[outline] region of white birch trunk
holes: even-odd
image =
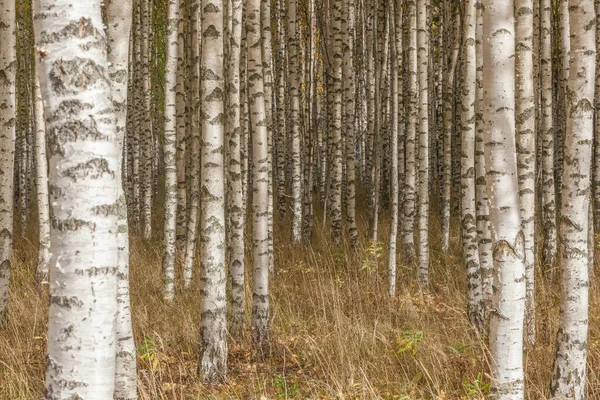
[[[494,267],[494,288],[490,321],[490,333],[489,346],[492,359],[491,398],[504,400],[524,398],[523,347],[523,328],[525,296],[524,240],[521,226],[515,138],[515,63],[514,12],[512,3],[496,0],[484,0],[483,27],[483,89],[484,95],[483,106],[486,173],[493,245]]]
[[[229,137],[229,211],[230,233],[228,237],[229,241],[229,273],[231,277],[231,317],[230,332],[233,337],[238,339],[242,337],[246,311],[245,298],[245,280],[244,237],[245,219],[243,213],[243,206],[241,164],[240,87],[240,49],[242,30],[242,22],[243,0],[232,0],[230,15],[231,29],[229,33],[228,81],[227,85],[228,107],[228,117],[226,121],[226,131]]]
[[[46,150],[46,135],[43,102],[38,78],[34,76],[34,104],[33,102],[35,124],[36,178],[39,238],[38,263],[36,273],[37,281],[43,284],[48,284],[48,277],[50,258],[50,225],[48,181],[48,168]]]
[[[178,48],[179,44],[177,27],[179,22],[179,0],[169,0],[168,5],[165,72],[164,145],[163,149],[165,176],[165,198],[164,211],[165,215],[164,230],[164,247],[162,261],[163,283],[163,295],[165,300],[169,302],[174,300],[175,280],[175,260],[178,196],[177,165],[177,117],[176,113],[177,91],[177,78]]]
[[[330,177],[331,181],[329,198],[330,202],[330,217],[333,243],[337,246],[341,244],[342,226],[342,178],[343,174],[342,167],[343,160],[342,155],[342,63],[343,57],[342,53],[341,10],[341,0],[334,0],[332,7],[332,38],[333,42],[332,57],[329,61],[332,74],[331,78],[332,82],[332,107],[330,111],[331,125],[332,130],[330,143],[331,161]]]
[[[48,351],[46,359],[46,399],[113,399],[115,375],[118,249],[118,201],[120,177],[120,158],[106,52],[107,45],[101,18],[101,1],[76,2],[61,0],[38,0],[34,14],[39,78],[44,102],[50,150],[50,172],[51,202],[53,209],[52,223],[48,339]],[[76,132],[71,131],[74,121],[79,128]]]
[[[187,205],[187,197],[186,156],[189,156],[189,149],[186,148],[187,139],[186,128],[186,122],[189,116],[185,113],[190,111],[188,107],[191,103],[191,99],[188,98],[187,94],[194,94],[188,89],[188,83],[186,71],[186,45],[185,15],[184,3],[182,1],[180,15],[183,15],[178,20],[176,32],[177,38],[176,79],[175,93],[176,147],[176,194],[177,198],[176,209],[176,239],[175,260],[179,266],[184,258],[184,254],[186,243],[187,226],[186,222],[188,214]],[[166,87],[167,98],[171,95],[168,91],[173,90]],[[173,71],[165,71],[165,76]],[[167,42],[167,48],[173,43]],[[171,189],[166,185],[169,194]],[[165,66],[169,66],[168,59]],[[165,162],[167,157],[165,151]]]
[[[522,227],[525,243],[526,299],[525,330],[525,341],[527,348],[535,346],[535,303],[534,299],[535,233],[535,160],[536,153],[535,140],[535,123],[533,59],[533,0],[517,0],[516,5],[516,73],[516,105],[515,114],[517,138],[517,155],[519,190],[519,194],[521,209]]]
[[[595,22],[594,4],[592,0],[569,0],[570,46],[570,67],[566,98],[567,112],[562,193],[564,197],[561,203],[561,224],[560,229],[562,249],[561,294],[560,320],[556,344],[556,349],[551,386],[551,395],[555,398],[565,398],[577,400],[585,399],[586,366],[588,327],[588,297],[589,289],[588,266],[588,231],[591,182],[590,169],[592,161],[594,81],[596,64],[595,32],[592,28]]]
[[[419,129],[418,152],[418,219],[419,245],[419,265],[418,276],[421,287],[425,289],[429,286],[429,207],[429,87],[428,83],[429,45],[429,27],[427,23],[427,12],[428,4],[426,0],[420,0],[417,4],[417,36],[418,80],[419,104],[418,125]]]
[[[482,286],[482,279],[479,258],[477,236],[475,190],[475,118],[476,86],[476,45],[475,41],[476,33],[476,0],[468,0],[465,4],[463,31],[463,65],[464,82],[462,92],[462,106],[461,157],[461,228],[463,260],[467,275],[467,290],[469,322],[483,335],[486,329]]]
[[[401,41],[401,22],[402,18],[401,3],[397,2],[398,4],[392,4],[393,13],[391,13],[390,20],[395,22],[391,29],[395,36],[394,43],[391,48],[391,63],[392,67],[391,92],[392,99],[391,116],[391,208],[390,240],[389,245],[388,276],[388,292],[390,296],[394,296],[396,289],[396,250],[397,246],[399,186],[398,175],[398,137],[399,133],[398,114],[398,110],[399,106],[398,101],[399,81],[398,76],[400,66],[398,62],[398,57],[397,52],[402,51],[400,43]]]
[[[302,237],[302,200],[303,196],[302,185],[301,140],[300,113],[300,97],[299,93],[300,77],[300,71],[298,33],[299,20],[297,14],[297,7],[296,0],[290,0],[288,7],[288,39],[289,59],[288,70],[290,86],[290,104],[291,144],[292,152],[291,156],[292,166],[292,207],[293,211],[292,224],[292,239],[294,243],[298,243]]]
[[[225,190],[224,147],[224,71],[223,41],[224,5],[222,0],[202,0],[202,23],[201,92],[203,96],[202,107],[202,137],[201,200],[202,214],[200,224],[201,260],[201,317],[200,340],[200,361],[199,372],[205,382],[221,382],[225,380],[227,369],[227,319],[225,254],[226,250],[225,223]]]
[[[541,0],[541,81],[541,114],[540,129],[542,136],[542,218],[544,230],[543,257],[544,264],[550,272],[550,277],[554,276],[554,267],[556,255],[556,243],[557,239],[556,226],[556,212],[554,168],[554,154],[555,144],[554,139],[555,135],[553,119],[553,103],[552,44],[551,32],[552,26],[552,0]]]
[[[416,150],[415,145],[418,108],[417,99],[419,95],[417,91],[417,37],[416,4],[415,0],[407,1],[409,46],[407,50],[408,94],[408,113],[405,149],[406,157],[406,176],[404,192],[404,196],[405,200],[404,205],[403,238],[405,254],[407,263],[411,263],[415,261],[416,256],[414,242],[414,230],[416,175]]]
[[[189,111],[192,115],[191,122],[190,149],[191,154],[190,173],[190,181],[187,206],[189,213],[187,217],[185,258],[183,270],[184,280],[184,285],[187,289],[191,284],[196,253],[198,230],[198,218],[200,206],[200,135],[199,118],[200,96],[199,90],[200,84],[200,0],[191,0],[190,5],[191,23],[191,61],[189,82],[190,88],[190,93],[194,94],[190,100]]]
[[[126,200],[125,196],[123,174],[119,174],[118,210],[118,254],[117,275],[118,281],[117,298],[115,389],[114,397],[118,400],[137,400],[137,390],[136,349],[133,336],[129,282],[129,236]],[[119,155],[123,155],[123,145],[126,127],[128,70],[129,64],[129,41],[132,19],[132,3],[112,0],[105,3],[107,24],[106,33],[108,44],[107,58],[110,64],[108,71],[111,78],[112,98],[116,116],[116,129]],[[119,157],[121,169],[127,169],[123,159]]]
[[[261,18],[260,0],[248,0],[247,5],[246,23],[248,51],[248,76],[252,77],[248,82],[248,92],[252,138],[252,153],[253,193],[252,197],[253,219],[253,285],[252,308],[252,342],[256,357],[260,359],[268,354],[269,336],[269,262],[268,199],[270,169],[268,161],[268,134],[266,122],[266,114],[264,98],[264,87],[262,61],[260,24]]]
[[[16,134],[15,127],[17,111],[16,104],[16,59],[15,2],[11,0],[1,0],[0,5],[0,63],[0,73],[4,78],[0,88],[0,139],[0,169],[2,173],[2,179],[0,183],[0,328],[6,327],[8,323],[8,293],[10,278],[13,244],[13,228],[14,194],[13,183],[15,142]]]
[[[486,321],[488,321],[492,295],[492,282],[493,264],[489,209],[485,176],[484,134],[483,115],[483,43],[482,36],[483,8],[480,0],[477,3],[476,52],[477,71],[476,78],[477,85],[476,104],[476,126],[475,149],[476,187],[477,225],[479,259],[480,263],[482,284],[482,292],[484,304]]]

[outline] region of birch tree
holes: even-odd
[[[8,291],[10,279],[13,238],[13,209],[14,205],[13,192],[14,158],[16,131],[15,133],[16,111],[16,61],[15,2],[10,0],[2,0],[0,4],[0,49],[0,73],[4,78],[0,88],[0,169],[2,173],[2,178],[0,186],[0,328],[6,327],[8,323]]]
[[[595,62],[596,57],[594,24],[595,20],[594,2],[590,0],[570,0],[569,5],[570,43],[570,61],[569,76],[566,96],[567,114],[562,187],[563,199],[561,203],[561,224],[560,228],[562,249],[561,300],[559,329],[557,335],[556,348],[551,385],[551,395],[555,398],[585,399],[585,393],[588,323],[588,296],[589,288],[588,265],[588,231],[591,184],[590,169],[592,161],[592,147],[593,137]]]
[[[485,173],[484,135],[483,112],[483,43],[482,36],[483,8],[480,0],[477,2],[476,53],[477,70],[476,77],[476,116],[475,127],[476,131],[475,142],[476,195],[478,245],[482,284],[482,291],[486,321],[488,320],[492,295],[492,272],[493,268],[492,249],[492,244],[489,211]]]
[[[171,302],[174,298],[176,237],[178,197],[177,166],[177,117],[176,113],[177,91],[178,47],[180,43],[178,39],[179,7],[179,0],[169,0],[168,5],[166,48],[165,75],[164,152],[165,186],[165,199],[164,248],[162,262],[162,266],[164,285],[164,300]]]
[[[301,153],[300,149],[301,145],[300,118],[299,79],[299,72],[300,68],[299,57],[298,32],[297,0],[290,0],[288,7],[288,43],[287,47],[289,52],[288,66],[290,89],[290,115],[289,122],[291,125],[291,149],[292,175],[291,179],[292,183],[292,207],[293,211],[292,224],[292,239],[295,244],[301,240],[302,224],[302,176]]]
[[[481,333],[485,332],[485,320],[482,287],[482,280],[479,257],[477,237],[475,193],[475,123],[476,81],[476,50],[475,46],[476,24],[476,0],[469,0],[465,5],[463,29],[463,68],[464,80],[462,92],[462,104],[461,161],[461,226],[463,261],[466,269],[467,279],[468,314],[471,324]]]
[[[541,112],[540,130],[542,137],[542,216],[544,230],[543,261],[553,276],[553,268],[555,263],[556,245],[557,236],[556,231],[556,212],[554,166],[554,140],[555,136],[553,118],[553,95],[552,91],[553,85],[552,62],[552,39],[551,35],[552,23],[552,0],[541,0],[540,18],[541,22]]]
[[[115,391],[114,396],[116,400],[132,400],[137,398],[136,355],[131,316],[131,307],[129,287],[129,233],[123,174],[118,174],[120,180],[118,190],[118,231],[117,236],[118,252],[117,276],[118,280],[117,297],[116,339]],[[132,4],[128,2],[123,2],[113,0],[105,2],[106,17],[107,21],[106,33],[108,46],[107,55],[109,66],[108,70],[111,80],[112,98],[116,116],[116,130],[119,155],[123,154],[123,147],[125,135],[127,106],[127,86],[129,55],[129,41],[132,19]],[[121,170],[127,168],[119,156]],[[43,158],[45,164],[45,154]]]
[[[331,113],[331,121],[332,121],[330,137],[331,164],[330,175],[331,183],[330,188],[331,192],[329,197],[330,201],[330,216],[332,231],[333,242],[337,245],[341,244],[342,226],[342,177],[343,173],[342,164],[343,160],[342,155],[342,63],[343,57],[342,53],[341,10],[341,0],[333,0],[332,9],[332,27],[333,53],[330,62],[330,67],[332,72],[331,79],[333,84],[331,89],[333,98]]]
[[[34,13],[38,67],[50,148],[50,177],[52,216],[50,281],[49,294],[48,351],[46,359],[46,398],[71,398],[102,399],[113,398],[115,376],[118,248],[118,203],[120,172],[120,158],[106,53],[107,45],[102,22],[100,1],[80,2],[57,0],[38,0]],[[72,131],[74,121],[78,127],[77,132]]]
[[[535,303],[534,299],[535,235],[535,119],[533,76],[533,0],[518,0],[516,4],[516,49],[515,53],[516,81],[516,104],[515,115],[517,138],[517,155],[519,190],[519,196],[521,211],[522,227],[525,243],[526,295],[525,340],[527,347],[535,346]]]
[[[229,139],[229,188],[230,192],[229,201],[229,220],[230,224],[229,247],[231,286],[231,294],[232,302],[230,331],[233,337],[238,338],[242,335],[246,311],[245,300],[245,270],[244,247],[244,233],[245,221],[243,213],[243,207],[241,165],[240,87],[240,47],[242,31],[242,20],[243,4],[242,0],[232,0],[231,5],[229,43],[227,94],[228,98],[228,117],[226,121],[226,129]]]
[[[152,16],[150,0],[141,0],[141,29],[142,87],[143,102],[141,106],[143,123],[139,142],[140,150],[139,155],[141,159],[139,168],[144,172],[140,175],[141,183],[141,210],[143,222],[143,235],[144,239],[149,240],[152,236],[152,212],[154,172],[153,163],[155,159],[153,155],[153,134],[151,98],[152,92],[151,88],[150,65],[150,51],[151,47],[150,38],[152,31]]]
[[[409,46],[407,50],[408,92],[408,109],[405,150],[406,156],[406,170],[404,194],[404,219],[402,224],[403,230],[403,239],[405,252],[405,256],[408,262],[414,262],[416,256],[414,244],[414,226],[415,204],[416,174],[416,152],[415,143],[416,139],[417,107],[417,27],[416,4],[415,0],[407,0],[407,10]]]
[[[200,129],[199,122],[200,90],[200,6],[201,0],[191,0],[189,5],[191,18],[190,24],[191,48],[190,56],[191,60],[189,81],[191,97],[188,111],[192,114],[191,123],[190,146],[191,157],[188,196],[188,207],[189,213],[187,217],[186,240],[184,267],[184,283],[185,287],[189,287],[192,281],[194,262],[196,253],[198,226],[198,217],[200,209]]]
[[[521,226],[515,138],[515,63],[514,59],[515,45],[514,11],[512,2],[493,0],[483,0],[483,106],[486,176],[490,209],[490,218],[493,244],[494,270],[492,312],[490,316],[489,345],[492,361],[491,370],[492,374],[491,391],[493,397],[499,399],[524,399],[523,346],[523,327],[525,295],[524,239]]]
[[[396,36],[394,43],[391,48],[392,82],[391,94],[392,96],[391,121],[391,172],[391,190],[392,194],[391,205],[391,216],[389,254],[388,269],[388,291],[390,296],[395,296],[396,280],[396,253],[398,222],[398,202],[399,198],[398,161],[398,130],[399,125],[398,120],[398,94],[399,86],[398,71],[399,69],[397,53],[402,51],[401,46],[401,29],[398,23],[402,21],[401,3],[397,4],[392,4],[393,12],[390,19],[395,22],[391,30]],[[397,37],[400,36],[400,41]]]
[[[253,194],[252,198],[253,218],[253,270],[252,337],[253,347],[257,357],[261,358],[268,354],[269,308],[269,243],[268,220],[268,191],[270,170],[268,160],[268,152],[266,116],[264,97],[264,86],[262,62],[260,22],[261,14],[260,0],[249,0],[247,4],[246,23],[248,50],[248,76],[252,78],[248,80],[248,92],[251,126],[253,163],[252,167],[253,181]]]
[[[201,200],[202,213],[200,225],[201,259],[201,293],[200,360],[199,372],[205,382],[221,382],[226,379],[227,361],[227,317],[225,253],[226,249],[225,232],[225,196],[224,151],[224,86],[223,25],[224,19],[223,9],[224,5],[222,0],[202,0],[202,23],[201,92],[203,96],[202,107],[202,139]]]
[[[349,241],[351,246],[356,246],[358,241],[358,232],[356,220],[356,183],[355,178],[356,174],[355,153],[356,136],[355,129],[355,94],[356,90],[355,85],[354,59],[355,23],[355,0],[347,0],[347,13],[345,21],[345,27],[342,33],[344,40],[344,53],[343,74],[345,115],[344,122],[345,138],[346,146],[345,150],[346,156],[346,176],[347,181],[346,185],[347,197],[346,219]],[[316,119],[316,91],[314,91],[315,100],[312,112],[315,113],[315,121]]]
[[[46,136],[45,123],[43,111],[43,101],[37,77],[34,77],[34,100],[33,104],[34,110],[35,132],[35,140],[36,180],[39,235],[38,263],[36,271],[37,280],[43,284],[48,284],[48,273],[51,254],[50,253],[50,221],[48,195],[48,171],[46,151]]]
[[[418,150],[418,217],[419,247],[419,269],[418,273],[420,285],[426,289],[429,285],[429,171],[429,79],[428,75],[429,53],[429,27],[427,21],[427,14],[428,2],[422,0],[417,2],[417,54],[418,92],[419,110],[418,115],[419,119]]]

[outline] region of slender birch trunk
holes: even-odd
[[[101,17],[101,1],[79,2],[60,0],[38,0],[34,13],[39,76],[44,103],[50,149],[50,177],[52,216],[50,282],[49,297],[48,352],[46,358],[46,398],[112,399],[114,393],[116,350],[117,280],[119,247],[118,238],[118,203],[120,176],[120,158],[106,53],[107,45]],[[79,127],[77,135],[72,134],[73,122]]]
[[[409,46],[407,50],[408,92],[408,114],[405,150],[406,156],[406,177],[404,193],[405,202],[404,204],[403,239],[406,259],[408,263],[414,262],[416,258],[414,242],[414,230],[416,174],[416,149],[415,145],[416,137],[416,129],[418,108],[417,99],[419,94],[417,92],[417,27],[416,4],[415,0],[407,0]]]
[[[482,289],[485,317],[487,323],[489,319],[492,296],[493,263],[492,244],[492,237],[490,226],[489,204],[487,194],[487,187],[485,177],[484,131],[483,110],[483,39],[482,35],[483,21],[483,8],[481,0],[477,0],[476,55],[477,68],[476,79],[476,117],[475,156],[476,190],[477,224],[478,244],[479,258],[481,271]]]
[[[240,90],[240,47],[242,31],[242,22],[243,0],[232,0],[231,4],[230,19],[231,27],[228,40],[229,45],[227,89],[228,103],[228,117],[225,122],[227,135],[229,139],[229,220],[230,224],[229,245],[229,273],[231,277],[231,316],[230,333],[235,338],[242,338],[246,309],[245,300],[245,281],[244,234],[245,220],[243,212],[241,161]]]
[[[342,154],[342,64],[343,56],[341,24],[341,0],[334,0],[332,6],[332,27],[333,51],[332,57],[329,62],[332,73],[331,79],[332,83],[332,97],[333,101],[331,111],[332,130],[331,134],[330,149],[332,153],[330,174],[331,180],[330,191],[330,216],[333,242],[337,246],[341,244],[342,226],[342,165],[343,161]]]
[[[186,147],[187,139],[186,126],[188,107],[191,101],[188,97],[186,87],[189,78],[186,73],[186,27],[184,2],[182,2],[180,16],[174,34],[177,38],[176,50],[175,71],[169,69],[165,71],[165,82],[169,73],[174,73],[176,81],[174,89],[171,89],[166,85],[165,99],[171,96],[170,90],[174,91],[175,101],[175,111],[173,116],[165,114],[165,120],[173,117],[176,131],[176,137],[172,144],[165,142],[165,161],[167,161],[167,149],[176,144],[175,158],[176,178],[176,219],[175,260],[179,266],[183,260],[186,243],[186,222],[188,214],[187,205],[186,155],[190,152]],[[165,67],[173,67],[168,64],[174,62],[167,58]],[[169,165],[165,175],[165,179],[173,167]],[[166,194],[171,194],[171,188],[166,184]],[[167,43],[168,48],[173,45],[169,36]],[[171,113],[171,105],[165,102],[165,105]],[[167,27],[171,36],[171,27]]]
[[[273,161],[273,115],[272,110],[273,92],[272,59],[272,45],[271,41],[272,37],[271,28],[271,1],[261,1],[261,28],[262,60],[264,87],[265,121],[267,125],[267,142],[268,146],[267,159],[269,170],[272,171]],[[268,229],[269,241],[268,245],[269,259],[269,271],[274,273],[274,243],[273,220],[273,174],[269,172],[268,195]]]
[[[398,74],[399,68],[397,51],[402,51],[401,46],[401,25],[399,25],[402,19],[401,2],[397,0],[396,4],[392,4],[393,13],[390,13],[390,20],[393,21],[392,31],[395,35],[394,43],[391,47],[392,77],[391,81],[392,85],[391,90],[392,101],[391,114],[391,215],[390,236],[388,270],[388,292],[390,296],[395,296],[396,280],[396,251],[397,243],[399,196],[398,163],[398,139],[399,134],[398,111],[399,107],[398,100],[399,83]]]
[[[292,169],[292,207],[293,211],[292,226],[292,239],[294,243],[298,243],[301,239],[302,229],[302,175],[301,150],[300,107],[300,98],[299,91],[300,77],[299,70],[300,68],[299,55],[298,28],[299,22],[297,14],[297,7],[296,0],[290,0],[288,7],[288,39],[289,59],[288,70],[290,86],[290,103],[291,145],[292,151],[291,155]]]
[[[13,187],[15,140],[16,136],[15,125],[17,112],[16,105],[16,59],[15,2],[11,0],[0,0],[0,7],[0,65],[0,73],[3,77],[3,81],[0,85],[0,141],[0,168],[3,172],[0,187],[0,329],[8,326],[8,291],[10,279],[13,244],[13,233],[14,191]]]
[[[118,204],[118,228],[117,239],[118,243],[117,286],[116,345],[115,385],[114,397],[118,400],[137,400],[137,388],[136,349],[133,337],[129,283],[129,236],[127,212],[127,205],[125,196],[123,175],[119,173]],[[126,127],[127,109],[127,84],[129,61],[129,41],[132,19],[132,4],[128,2],[112,1],[105,2],[107,23],[106,33],[108,46],[107,57],[110,64],[108,70],[111,80],[112,98],[116,116],[116,127],[120,166],[123,170],[126,166],[122,158]]]
[[[427,23],[428,2],[422,0],[417,3],[417,23],[418,49],[417,53],[418,65],[419,110],[418,173],[418,185],[419,189],[418,210],[419,252],[419,266],[418,275],[421,287],[425,289],[429,286],[429,214],[429,87],[428,83],[429,43],[429,27]]]
[[[495,0],[483,0],[483,61],[485,67],[483,71],[483,102],[486,174],[490,212],[491,227],[493,235],[494,277],[489,346],[492,359],[491,371],[492,375],[491,389],[492,399],[524,399],[523,346],[523,326],[526,288],[524,258],[524,239],[521,226],[515,138],[515,63],[514,12],[512,3]]]
[[[518,0],[516,4],[516,53],[515,64],[516,104],[515,115],[517,138],[517,158],[522,227],[525,243],[526,297],[525,326],[525,343],[528,348],[535,346],[535,303],[534,299],[535,259],[535,160],[536,153],[535,142],[535,119],[533,60],[533,0]]]
[[[143,234],[144,239],[149,240],[152,236],[152,216],[153,184],[155,168],[153,168],[153,163],[155,159],[153,152],[152,115],[151,95],[152,97],[150,70],[150,51],[151,47],[150,36],[152,32],[152,11],[149,3],[152,0],[142,0],[142,12],[141,16],[142,20],[142,48],[141,50],[142,54],[143,112],[143,128],[140,139],[141,154],[140,167],[143,171],[141,178],[141,186],[142,202],[141,209],[144,229]]]
[[[595,16],[594,4],[592,0],[570,0],[569,4],[570,44],[570,69],[566,95],[567,114],[564,158],[563,197],[561,204],[561,224],[560,228],[562,249],[561,298],[560,319],[551,385],[551,394],[554,398],[585,399],[586,365],[587,354],[589,285],[588,268],[588,232],[590,197],[590,167],[592,162],[594,82],[596,65],[595,34],[594,30]]]
[[[222,0],[202,0],[202,25],[201,92],[203,96],[202,107],[202,135],[201,202],[202,212],[200,224],[201,259],[201,317],[200,340],[200,359],[199,372],[205,382],[222,382],[226,380],[227,364],[227,318],[225,253],[226,249],[225,232],[225,197],[224,142],[224,104],[223,9],[224,5]]]
[[[345,27],[342,33],[345,39],[344,50],[343,74],[345,107],[345,120],[344,122],[345,132],[344,136],[346,141],[345,151],[346,155],[346,185],[347,195],[346,222],[350,246],[355,247],[358,242],[358,230],[356,220],[356,178],[355,155],[356,138],[355,129],[355,98],[356,92],[354,67],[355,15],[355,0],[347,0],[347,11]],[[312,113],[317,113],[315,108]]]
[[[266,118],[262,61],[260,28],[261,14],[260,0],[248,0],[246,20],[248,51],[248,75],[252,77],[248,84],[248,94],[251,117],[253,164],[253,194],[252,198],[253,212],[253,282],[252,325],[252,342],[256,357],[260,359],[268,354],[269,338],[269,254],[268,209],[268,191],[270,170],[268,162],[268,151]]]
[[[468,313],[470,322],[481,334],[485,333],[485,311],[482,289],[482,282],[477,239],[475,189],[475,122],[476,84],[476,25],[477,21],[475,0],[468,0],[465,4],[463,30],[463,66],[464,81],[462,92],[462,107],[461,158],[461,227],[463,260],[467,275],[467,283]]]
[[[455,14],[454,29],[454,44],[449,66],[445,74],[444,85],[444,129],[443,152],[443,168],[441,205],[442,225],[442,250],[448,253],[450,238],[450,219],[452,184],[452,152],[453,118],[454,86],[455,74],[460,48],[460,28],[461,24],[460,17],[458,10]]]
[[[276,112],[277,118],[276,147],[277,171],[277,203],[279,216],[282,220],[286,213],[286,152],[287,144],[286,135],[287,131],[286,120],[287,113],[286,90],[286,40],[284,19],[285,15],[282,4],[283,0],[276,0],[277,39],[277,62],[276,85]]]
[[[164,211],[165,215],[164,232],[164,246],[162,262],[163,280],[163,291],[164,299],[168,302],[173,302],[175,294],[175,260],[178,196],[177,165],[177,90],[178,48],[181,43],[178,39],[178,26],[180,18],[179,5],[179,0],[169,0],[168,6],[165,71],[165,100],[164,123],[164,144],[165,196]]]
[[[192,115],[191,122],[190,149],[191,154],[190,173],[190,182],[187,208],[189,211],[187,218],[187,225],[185,257],[183,270],[184,280],[184,285],[187,289],[191,284],[196,253],[198,230],[198,217],[200,209],[200,135],[199,117],[200,97],[199,89],[200,85],[200,7],[200,0],[190,0],[190,11],[191,19],[190,23],[191,35],[191,58],[189,82],[190,88],[190,92],[194,95],[190,98],[189,111]]]
[[[554,140],[555,136],[553,117],[553,95],[552,91],[553,85],[552,62],[552,38],[551,34],[552,24],[552,0],[541,0],[541,65],[541,122],[540,131],[542,135],[542,216],[544,231],[543,254],[543,262],[551,278],[555,275],[554,271],[557,235],[556,228],[556,211],[554,169],[555,163],[554,156],[555,144]]]
[[[43,284],[48,284],[48,276],[50,259],[51,255],[49,250],[50,246],[50,226],[48,180],[48,169],[46,151],[46,134],[42,95],[41,94],[38,77],[34,77],[34,104],[33,102],[35,123],[36,178],[39,237],[38,262],[36,273],[36,277],[37,281]]]

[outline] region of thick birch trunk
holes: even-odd
[[[523,328],[525,297],[524,239],[521,226],[515,138],[515,65],[514,12],[512,3],[495,0],[484,0],[483,27],[483,87],[484,97],[483,104],[486,174],[493,245],[494,267],[494,288],[490,321],[490,333],[489,346],[492,359],[491,370],[492,374],[491,391],[492,399],[524,399],[523,351]]]
[[[561,202],[561,224],[560,228],[562,249],[561,294],[560,321],[557,336],[556,349],[551,386],[551,394],[554,398],[585,399],[586,366],[588,327],[588,295],[589,289],[588,266],[588,232],[590,196],[590,168],[592,160],[594,83],[595,73],[595,31],[591,28],[595,22],[594,4],[592,0],[569,0],[569,15],[571,48],[570,67],[566,100],[567,114],[564,157],[563,198]]]
[[[77,2],[58,0],[40,0],[36,5],[34,16],[36,23],[36,44],[39,57],[38,70],[44,102],[50,148],[50,178],[52,213],[51,252],[48,339],[46,371],[46,399],[113,399],[115,377],[118,253],[118,203],[120,176],[120,158],[106,52],[107,45],[101,18],[101,1]],[[75,121],[79,127],[76,135],[70,130]]]
[[[200,339],[200,359],[199,372],[204,382],[222,382],[226,379],[228,350],[227,342],[226,268],[225,263],[226,242],[225,231],[225,189],[224,150],[224,100],[223,13],[224,5],[222,0],[202,0],[202,23],[201,92],[203,96],[202,107],[202,138],[201,199],[202,214],[200,224],[201,260],[201,316]]]

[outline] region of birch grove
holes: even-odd
[[[600,226],[600,95],[598,1],[586,0],[305,0],[126,0],[120,1],[0,0],[0,329],[0,398],[90,399],[221,398],[389,398],[594,399],[600,383],[594,367],[600,355],[594,336],[599,330],[595,234]]]

